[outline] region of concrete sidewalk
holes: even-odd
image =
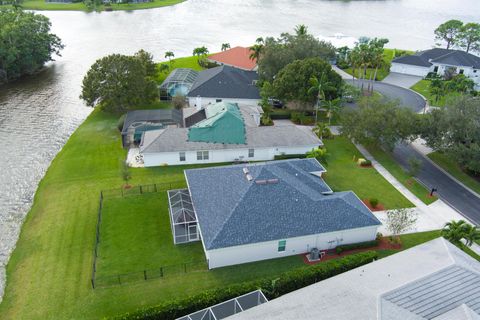
[[[440,199],[429,205],[425,204],[402,184],[381,165],[363,146],[356,144],[357,149],[362,153],[364,157],[372,162],[372,166],[393,186],[415,206],[413,209],[417,214],[418,219],[415,227],[404,233],[409,233],[427,231],[442,229],[446,222],[453,220],[460,220],[465,218]],[[383,224],[387,218],[387,211],[373,212]],[[384,225],[378,231],[385,235],[389,235],[390,233]]]

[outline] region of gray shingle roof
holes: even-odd
[[[224,65],[200,72],[196,80],[188,93],[188,97],[194,97],[198,96],[202,97],[221,98],[255,99],[260,99],[259,89],[257,87],[254,83],[258,78],[258,74],[254,71],[248,71]]]
[[[205,248],[209,250],[227,247],[289,238],[356,228],[378,225],[382,224],[357,197],[353,192],[343,192],[333,193],[323,179],[313,172],[322,172],[326,170],[314,159],[296,159],[255,164],[185,170],[185,174],[200,227]],[[253,180],[249,181],[242,170],[247,167]],[[263,183],[266,179],[269,183]]]
[[[429,50],[421,51],[413,55],[409,55],[397,58],[391,62],[397,63],[420,66],[429,67],[431,66],[433,61],[434,62],[456,66],[480,68],[480,58],[472,54],[464,52],[465,51],[446,49],[439,48],[435,48]]]
[[[399,308],[395,313],[403,313],[405,318],[411,317],[412,314],[417,316],[421,319],[433,319],[452,310],[457,308],[462,305],[466,305],[472,311],[480,316],[480,274],[457,265],[453,265],[428,276],[411,283],[384,295],[382,299],[382,303],[390,303]],[[391,306],[386,308],[386,310],[392,310]]]
[[[122,130],[122,133],[126,133],[131,124],[138,122],[151,122],[169,124],[176,124],[183,127],[183,115],[181,110],[173,109],[154,109],[150,110],[138,110],[127,112]]]
[[[246,144],[228,144],[216,143],[196,142],[188,141],[188,128],[169,128],[145,132],[140,149],[142,153],[169,152],[204,150],[223,150],[245,148],[289,147],[318,146],[322,145],[322,141],[312,133],[309,128],[298,127],[293,125],[287,126],[255,127],[246,126]]]

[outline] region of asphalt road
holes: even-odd
[[[419,95],[411,90],[407,89],[397,86],[385,83],[379,82],[373,82],[373,89],[388,98],[399,101],[402,106],[409,108],[418,113],[424,110],[426,103],[424,99]],[[344,80],[348,83],[356,86],[361,88],[362,82],[365,89],[372,82],[361,80],[354,80],[350,79],[348,80]]]
[[[411,145],[401,144],[394,149],[393,155],[395,159],[400,165],[406,169],[408,169],[408,160],[412,157],[422,160],[422,167],[416,178],[429,189],[436,188],[439,197],[466,217],[471,221],[478,225],[480,224],[480,198],[475,195],[451,178],[425,158],[424,156],[414,149]]]

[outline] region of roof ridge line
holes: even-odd
[[[153,139],[152,140],[148,145],[144,146],[142,152],[143,152],[149,147],[156,141],[161,137],[168,128],[169,127],[162,129],[158,129],[159,132],[160,131],[161,131],[158,136]],[[153,131],[157,131],[157,130],[153,130]]]
[[[254,180],[248,182],[250,183],[250,184],[248,188],[246,188],[244,193],[238,199],[238,200],[235,205],[230,211],[228,217],[225,219],[220,227],[214,235],[211,241],[210,240],[210,245],[212,245],[216,240],[218,236],[223,230],[223,228],[231,218],[236,209],[242,201],[245,196],[254,184]],[[260,166],[261,168],[259,173],[263,172],[264,167]]]

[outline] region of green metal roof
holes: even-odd
[[[224,102],[220,102],[215,104],[207,106],[205,111],[207,118],[201,121],[189,128],[188,136],[188,140],[194,142],[224,143],[225,144],[245,144],[246,142],[244,120],[237,104]]]

